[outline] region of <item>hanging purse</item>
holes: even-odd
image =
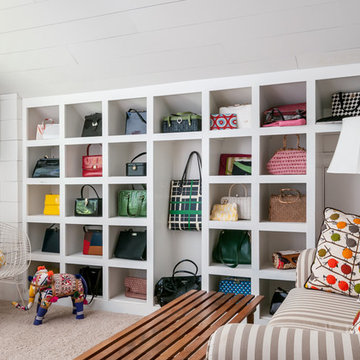
[[[283,137],[283,147],[275,153],[267,164],[267,169],[269,174],[278,175],[299,175],[306,174],[306,150],[300,146],[300,138],[297,134],[297,148],[293,149],[287,148],[287,137],[285,134]]]
[[[89,177],[102,176],[102,156],[101,154],[95,155],[89,155],[89,151],[91,146],[94,145],[99,145],[101,148],[101,144],[89,144],[87,147],[87,152],[86,150],[87,155],[82,157],[82,176],[85,177]]]
[[[133,277],[127,276],[124,281],[125,291],[125,296],[127,297],[139,299],[146,300],[146,293],[147,283],[145,278]]]
[[[142,152],[133,158],[130,163],[126,163],[126,176],[146,176],[146,162],[134,162],[136,159],[144,155],[146,155],[146,152]]]
[[[236,129],[238,128],[236,114],[211,114],[210,117],[210,130],[221,130],[232,129]]]
[[[287,297],[288,293],[287,291],[279,287],[275,290],[275,291],[271,300],[270,308],[269,313],[272,315],[276,314],[275,313],[278,309],[285,299]]]
[[[222,197],[221,200],[221,204],[224,204],[235,203],[237,206],[238,219],[244,219],[249,220],[251,217],[251,199],[248,195],[247,187],[245,185],[241,184],[232,184],[229,189],[228,194],[228,196]],[[235,185],[240,185],[244,191],[244,196],[242,197],[237,194],[234,196],[230,195],[232,190]]]
[[[146,121],[147,115],[146,111],[138,111],[134,109],[129,109],[127,113],[126,114],[126,129],[125,133],[128,134],[146,134],[146,128],[147,124]]]
[[[96,113],[89,115],[85,116],[85,119],[83,127],[81,136],[84,137],[101,136],[102,134],[102,114],[100,113]]]
[[[199,153],[195,151],[192,151],[188,158],[181,180],[172,180],[170,186],[170,199],[169,210],[168,225],[170,230],[194,230],[201,231],[202,200],[201,177],[201,157]],[[197,158],[199,174],[199,179],[193,180],[187,180],[187,173],[190,161],[194,154]]]
[[[172,277],[163,277],[159,280],[155,286],[155,295],[158,303],[163,306],[178,297],[191,290],[201,290],[201,275],[197,275],[198,271],[197,265],[193,261],[186,259],[177,263],[173,269]],[[179,265],[187,262],[191,263],[195,268],[195,272],[190,271],[186,270],[177,270]],[[190,274],[190,276],[174,276],[179,273],[183,273]]]
[[[45,232],[41,251],[44,252],[59,253],[60,251],[60,231],[57,225],[53,224],[45,230]]]
[[[181,113],[172,114],[168,116],[164,117],[162,124],[162,133],[178,132],[201,131],[201,122],[202,116],[191,112],[179,112]]]
[[[118,194],[118,216],[137,217],[146,217],[147,205],[147,193],[146,189],[137,190],[133,189],[134,190],[120,190]]]
[[[218,292],[221,292],[226,294],[231,293],[236,295],[240,294],[245,295],[250,295],[251,293],[251,280],[244,278],[229,277],[229,278],[222,279],[219,283],[219,287]]]
[[[96,190],[93,186],[87,184],[82,186],[81,191],[81,198],[77,198],[75,201],[75,205],[74,214],[76,216],[92,216],[97,217],[102,216],[102,198],[100,198]],[[96,196],[96,198],[84,198],[83,192],[85,187],[89,187],[95,192]]]
[[[103,254],[103,245],[102,230],[96,229],[88,229],[88,227],[87,226],[83,226],[84,235],[83,246],[83,254],[86,255],[98,255],[102,256]]]
[[[278,222],[306,222],[306,195],[302,195],[298,190],[294,189],[287,188],[281,190],[279,195],[271,195],[270,201],[269,212],[269,221]]]
[[[229,203],[227,204],[217,204],[213,205],[212,210],[210,216],[210,220],[217,221],[237,221],[238,219],[237,203]]]
[[[248,232],[243,230],[222,230],[220,234],[217,242],[213,250],[212,256],[214,261],[218,263],[222,263],[230,267],[234,268],[241,264],[251,264],[251,244],[250,237]]]
[[[237,104],[233,105],[235,106],[221,107],[220,106],[219,113],[220,114],[235,114],[237,119],[237,127],[240,128],[250,128],[251,126],[251,104],[242,104],[244,105]]]
[[[60,198],[59,194],[46,194],[45,197],[44,207],[43,214],[46,215],[60,215]]]
[[[59,159],[57,158],[49,158],[45,155],[44,158],[37,160],[37,162],[34,169],[32,174],[32,178],[58,178],[59,176]]]
[[[302,103],[284,105],[270,108],[264,112],[265,118],[264,122],[263,122],[262,126],[266,127],[267,126],[291,126],[306,125],[306,102]]]
[[[60,129],[60,125],[59,124],[54,122],[54,120],[50,118],[46,118],[42,123],[37,125],[36,134],[36,140],[42,140],[55,139],[59,138]]]
[[[134,260],[146,260],[146,247],[147,243],[146,236],[146,231],[134,231],[130,229],[126,231],[121,231],[118,237],[116,247],[114,253],[114,257],[119,258]]]

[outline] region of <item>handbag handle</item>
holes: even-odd
[[[283,138],[283,148],[280,150],[285,150],[289,149],[287,147],[287,135],[284,135]],[[305,150],[304,148],[300,147],[300,138],[299,134],[296,134],[297,138],[297,149],[300,150]]]
[[[130,211],[130,195],[127,195],[127,216],[132,217],[139,217],[141,210],[145,197],[142,195],[140,196],[141,202],[139,206],[138,205],[136,214],[132,215]]]
[[[236,185],[240,185],[244,191],[245,198],[246,197],[248,197],[248,193],[247,188],[245,185],[241,184],[232,184],[229,189],[228,193],[228,197],[231,197],[231,192],[234,186]]]
[[[89,155],[89,151],[91,146],[93,145],[97,145],[101,147],[102,149],[102,144],[89,144],[87,147],[87,151],[86,152],[88,157]],[[100,154],[95,154],[98,155],[102,155]]]
[[[355,111],[360,105],[360,98],[359,96],[358,101],[356,105],[351,109],[346,109],[344,108],[344,104],[343,93],[341,92],[339,92],[339,100],[341,105],[341,109],[344,111],[349,112]]]
[[[47,229],[52,229],[56,231],[59,231],[59,228],[58,228],[56,223],[54,223],[50,225]]]
[[[45,118],[43,122],[42,123],[45,129],[46,127],[46,122],[51,123],[49,124],[53,124],[55,123],[53,119],[51,118]]]
[[[141,153],[136,156],[130,161],[131,163],[138,158],[144,155],[146,155],[146,152],[143,152]]]
[[[200,178],[200,184],[202,180],[201,171],[202,164],[201,159],[201,158],[200,154],[196,151],[192,151],[189,156],[181,179],[181,186],[186,179],[187,181],[187,174],[188,168],[192,155],[194,155],[195,154],[197,158],[199,172]]]
[[[86,184],[87,185],[83,185],[81,189],[81,198],[84,199],[83,192],[84,188],[88,186],[88,187],[92,188],[96,195],[99,200],[100,198],[96,190],[92,185]]]
[[[185,259],[180,261],[174,266],[173,271],[172,278],[176,277],[174,275],[178,273],[187,273],[196,277],[198,272],[198,265],[197,267],[196,263],[189,259]],[[192,271],[182,270],[176,270],[176,269],[181,263],[185,263],[183,262],[189,262],[194,265],[195,269],[195,273],[191,272]]]
[[[89,229],[86,227],[92,226],[94,225],[84,225],[83,228],[84,233],[91,231],[96,232],[102,232],[102,229]]]
[[[141,120],[142,121],[146,124],[147,122],[146,121],[140,113],[141,112],[139,112],[135,109],[129,109],[128,112],[134,112],[138,115]]]
[[[300,198],[301,194],[300,193],[297,189],[287,188],[285,188],[280,190],[280,194],[279,201],[280,203],[289,204],[297,202]],[[284,194],[286,191],[291,192],[295,192],[296,194],[297,195],[295,200],[293,201],[288,201],[282,200],[286,198],[286,195]]]

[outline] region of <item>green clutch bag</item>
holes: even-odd
[[[118,194],[118,216],[146,217],[147,197],[146,190],[120,190]]]
[[[250,237],[247,231],[239,230],[222,230],[219,237],[218,241],[214,248],[213,253],[213,260],[218,263],[222,263],[230,267],[234,268],[240,264],[251,264],[251,246]]]

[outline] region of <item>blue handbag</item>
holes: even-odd
[[[228,293],[232,293],[236,295],[240,294],[247,295],[251,294],[251,280],[242,278],[228,278],[221,280],[219,283],[219,292],[221,292],[226,294]]]
[[[127,113],[126,114],[126,134],[146,134],[146,111],[138,111],[134,109],[129,109]]]

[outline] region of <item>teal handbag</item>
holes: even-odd
[[[142,189],[143,190],[120,190],[118,194],[118,216],[146,217],[147,201],[147,197],[146,190]]]
[[[230,267],[234,268],[240,264],[251,264],[251,246],[250,237],[248,232],[243,230],[222,230],[219,236],[218,242],[216,244],[213,250],[213,260],[218,263],[222,263]]]

